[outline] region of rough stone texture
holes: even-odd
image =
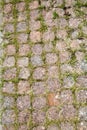
[[[58,78],[48,78],[47,81],[47,88],[50,92],[57,91],[59,88],[60,90],[60,84]]]
[[[45,87],[46,89],[45,83],[40,81],[41,82],[36,82],[32,84],[32,88],[34,95],[43,94],[45,94]]]
[[[59,130],[58,126],[56,125],[52,125],[48,126],[47,130]]]
[[[41,40],[41,33],[38,31],[31,31],[30,36],[31,43],[32,42],[40,42]]]
[[[30,75],[30,72],[28,68],[26,68],[22,67],[19,72],[19,78],[22,79],[28,79]]]
[[[18,86],[18,94],[23,94],[26,93],[24,94],[29,93],[30,87],[29,82],[27,81],[21,81],[23,80],[19,81]]]
[[[37,110],[39,111],[34,111],[33,114],[33,123],[37,124],[41,123],[44,123],[45,121],[46,113],[43,111]]]
[[[24,123],[28,122],[28,121],[30,117],[30,113],[26,110],[24,111],[19,112],[18,117],[19,124],[20,123]]]
[[[29,109],[30,107],[30,97],[28,96],[20,96],[19,98],[18,96],[17,102],[17,106],[19,110]]]
[[[5,82],[3,86],[2,90],[4,93],[13,94],[15,93],[15,90],[14,83],[10,82]]]
[[[23,44],[19,46],[19,55],[21,56],[25,56],[29,54],[30,50],[30,48],[28,44]]]
[[[83,107],[82,106],[79,110],[79,116],[80,120],[85,121],[87,121],[87,106]]]
[[[65,122],[67,123],[62,123],[61,126],[61,130],[68,130],[66,129],[70,130],[74,130],[74,128],[72,124]]]
[[[46,78],[45,77],[45,71],[46,73],[45,68],[40,67],[35,69],[33,74],[33,78],[37,80],[42,79]]]
[[[86,103],[87,101],[87,91],[85,90],[81,90],[76,92],[77,103]]]
[[[73,105],[65,105],[61,108],[63,109],[60,111],[61,115],[60,113],[61,118],[68,120],[70,120],[74,118],[75,118],[76,114],[76,110]]]
[[[8,45],[6,48],[6,54],[9,55],[14,55],[16,53],[16,49],[14,45]]]
[[[59,118],[59,112],[57,108],[55,107],[50,107],[47,112],[48,118],[50,120],[58,120]]]
[[[2,123],[5,124],[13,124],[15,120],[15,114],[14,110],[7,110],[3,113],[2,118]]]
[[[28,57],[22,57],[18,59],[17,63],[19,67],[27,67],[29,62],[29,61]]]
[[[46,107],[46,98],[44,97],[36,97],[35,99],[34,97],[33,104],[33,108],[36,109],[41,109]]]
[[[13,67],[15,64],[15,58],[13,57],[6,57],[3,63],[3,66],[6,67]]]
[[[87,29],[86,25],[87,17],[87,7],[86,9],[87,0],[1,0],[0,3],[0,39],[0,130],[63,130],[87,130],[87,68]]]
[[[14,106],[14,98],[12,97],[4,97],[3,104],[4,109],[11,108],[15,107]]]
[[[35,44],[31,49],[33,54],[37,55],[41,55],[42,53],[42,45],[40,44]]]
[[[13,69],[7,69],[4,71],[3,78],[6,80],[10,80],[14,78],[16,78],[16,68],[11,68]]]
[[[35,56],[37,55],[31,57],[31,62],[34,67],[38,66],[42,66],[43,64],[43,62],[41,56]]]
[[[28,34],[25,33],[21,33],[17,35],[17,38],[19,43],[26,43],[28,39]]]
[[[51,65],[49,64],[55,64],[57,62],[58,58],[56,54],[54,53],[48,53],[46,56],[46,60],[47,64]]]

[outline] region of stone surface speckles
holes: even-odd
[[[87,26],[86,28],[87,20],[87,0],[1,0],[0,3],[0,39],[0,130],[87,130]]]

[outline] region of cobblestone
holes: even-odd
[[[87,19],[87,7],[86,9],[87,0],[4,0],[0,2],[0,64],[0,125],[0,130],[63,130],[87,130],[87,67],[87,31],[86,23]]]

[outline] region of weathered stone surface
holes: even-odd
[[[45,77],[45,72],[46,72],[45,68],[40,67],[35,69],[33,74],[33,78],[37,80],[42,79],[46,78]]]
[[[17,102],[17,106],[19,110],[29,109],[30,107],[30,97],[26,95],[27,96],[22,96],[18,97]]]
[[[52,125],[48,126],[47,130],[59,130],[59,127],[58,126],[54,124],[55,125]]]
[[[41,109],[46,107],[46,98],[44,97],[35,97],[33,101],[33,108],[36,109]]]
[[[9,94],[14,94],[15,92],[15,88],[14,83],[10,82],[5,82],[3,86],[2,91]]]
[[[41,33],[38,31],[31,31],[30,36],[31,43],[32,42],[36,43],[34,42],[40,42],[41,40]]]
[[[61,130],[68,130],[66,129],[70,130],[74,130],[74,128],[72,124],[67,122],[66,123],[62,123],[61,126]]]
[[[13,124],[15,121],[16,116],[14,110],[7,110],[3,113],[2,118],[2,124]]]
[[[50,107],[47,112],[48,118],[50,120],[58,120],[59,118],[59,111],[56,107],[52,106],[54,107]]]
[[[19,81],[18,86],[18,94],[24,94],[25,92],[25,94],[29,93],[30,87],[30,85],[28,81],[21,81],[23,80]]]
[[[33,114],[33,123],[37,124],[42,123],[44,123],[45,122],[46,114],[44,111],[38,110],[39,111],[34,111]]]
[[[31,62],[34,67],[41,66],[43,65],[43,62],[41,56],[35,56],[37,55],[31,57]]]
[[[33,83],[32,88],[34,96],[35,95],[41,94],[45,94],[46,87],[45,82],[40,82],[42,81]]]
[[[14,55],[16,53],[16,49],[14,45],[8,45],[6,48],[6,54],[9,55]]]
[[[29,61],[28,57],[22,57],[18,59],[17,63],[19,67],[27,67],[29,62]]]
[[[81,121],[87,121],[87,106],[83,106],[85,107],[80,107],[79,112],[79,117]]]
[[[46,60],[47,64],[51,65],[49,64],[55,64],[57,62],[58,58],[56,54],[54,53],[48,53],[46,56]]]
[[[16,68],[11,68],[13,69],[7,69],[4,71],[3,78],[6,80],[10,80],[14,78],[16,78]]]
[[[30,76],[30,70],[28,68],[22,67],[21,69],[20,67],[19,76],[20,79],[25,79],[25,80],[29,78]]]
[[[37,44],[33,45],[33,47],[31,49],[33,53],[33,54],[37,55],[41,55],[42,53],[42,45],[40,44]]]
[[[23,44],[19,46],[19,55],[22,56],[27,56],[29,54],[30,50],[30,46],[27,44]]]
[[[13,67],[15,64],[15,58],[13,57],[6,57],[3,63],[3,66],[6,67]]]

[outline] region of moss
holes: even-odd
[[[59,18],[59,16],[55,10],[53,13],[53,19],[55,19]]]

